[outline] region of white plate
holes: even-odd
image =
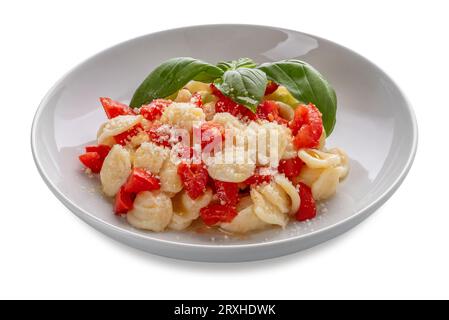
[[[400,185],[411,166],[417,146],[417,125],[412,109],[395,83],[380,69],[363,57],[335,43],[313,36],[294,31],[270,27],[241,25],[209,25],[184,28],[155,33],[119,44],[98,54],[79,65],[60,80],[49,92],[39,106],[32,128],[32,149],[37,166],[43,178],[57,197],[79,217],[100,231],[120,241],[155,254],[182,259],[205,261],[245,261],[275,257],[305,249],[339,235],[359,223],[384,203]],[[327,204],[327,210],[310,223],[291,223],[285,230],[273,229],[239,238],[227,237],[221,234],[187,232],[174,232],[154,233],[137,230],[113,214],[111,203],[98,194],[98,180],[89,178],[82,172],[78,157],[86,144],[93,142],[98,126],[106,120],[97,98],[105,95],[127,102],[138,85],[153,68],[166,59],[178,56],[190,56],[213,62],[249,56],[259,62],[296,58],[307,61],[317,68],[335,87],[338,99],[337,125],[326,145],[343,147],[351,158],[351,170],[349,176],[340,186],[337,193]]]

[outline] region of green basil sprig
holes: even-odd
[[[212,82],[223,75],[223,70],[213,65],[203,61],[187,57],[180,57],[168,60],[152,71],[137,89],[134,94],[131,101],[130,106],[134,108],[148,103],[157,98],[164,98],[174,93],[186,85],[189,81],[194,80],[205,82]]]
[[[248,58],[239,58],[238,60],[226,61],[222,61],[217,64],[217,68],[218,67],[224,71],[231,70],[235,70],[239,68],[255,68],[257,65],[252,59]]]
[[[134,94],[130,104],[131,107],[137,107],[150,102],[154,99],[168,97],[186,85],[189,81],[194,80],[207,83],[213,82],[222,93],[236,102],[245,106],[255,113],[259,103],[262,102],[268,79],[284,86],[298,100],[304,103],[313,102],[323,115],[323,125],[328,137],[334,128],[336,118],[337,98],[334,90],[318,71],[305,62],[297,60],[286,60],[262,64],[257,66],[255,62],[247,57],[232,61],[219,62],[216,66],[203,61],[187,57],[169,59],[153,70],[138,88]]]
[[[218,80],[215,85],[223,94],[229,97],[236,102],[244,105],[252,111],[255,112],[263,97],[267,83],[267,79],[266,75],[263,71],[256,69],[251,69],[245,67],[227,71],[223,74],[222,79]]]
[[[289,92],[298,100],[304,103],[311,102],[316,105],[322,114],[323,126],[328,137],[330,135],[335,125],[336,117],[337,100],[335,91],[331,86],[318,71],[308,64],[302,61],[296,60],[284,60],[282,61],[262,64],[257,68],[264,71],[268,79],[286,87]]]

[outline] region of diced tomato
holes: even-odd
[[[99,173],[101,170],[102,165],[104,160],[104,157],[103,160],[98,152],[87,152],[79,156],[79,160],[83,163],[83,165],[90,169],[93,173]]]
[[[85,148],[86,152],[97,152],[103,160],[106,157],[111,149],[111,147],[107,145],[94,145],[90,146],[86,146]]]
[[[223,125],[219,123],[211,122],[213,121],[207,121],[209,122],[204,122],[201,126],[201,148],[203,149],[208,145],[212,143],[214,144],[210,147],[212,147],[216,144],[217,144],[221,142],[222,146],[225,138],[225,129]]]
[[[117,194],[116,194],[114,207],[114,211],[117,215],[124,214],[125,214],[133,208],[133,203],[136,195],[134,193],[130,193],[126,192],[124,186],[122,186]]]
[[[115,142],[121,145],[125,145],[129,142],[131,138],[138,134],[139,132],[143,130],[143,128],[141,124],[137,124],[130,129],[115,136],[114,135]]]
[[[218,198],[218,199],[222,205],[227,205],[236,206],[239,200],[239,188],[237,183],[225,182],[217,180],[214,181],[214,182],[216,194]]]
[[[193,199],[195,199],[204,194],[208,181],[209,176],[207,171],[203,164],[193,164],[181,163],[178,167],[178,174],[188,195]]]
[[[288,178],[293,178],[298,176],[304,164],[302,160],[298,157],[294,157],[296,158],[287,159],[283,159],[279,161],[278,171],[283,174]]]
[[[247,121],[252,120],[256,120],[257,118],[256,114],[246,107],[235,102],[230,98],[226,96],[217,88],[211,83],[211,89],[213,94],[219,98],[215,105],[215,112],[227,112],[240,119]]]
[[[256,111],[257,116],[259,119],[263,119],[272,122],[274,121],[279,123],[280,124],[284,125],[288,125],[288,121],[280,116],[279,111],[279,106],[275,101],[267,100],[260,103]]]
[[[307,105],[300,105],[295,109],[294,119],[290,122],[289,126],[291,129],[294,136],[295,136],[293,141],[294,145],[297,149],[306,148],[313,148],[318,146],[320,137],[321,137],[323,130],[322,116],[320,112],[316,107],[316,106],[311,103]]]
[[[240,119],[244,121],[256,120],[257,119],[257,115],[249,109],[244,106],[237,103],[230,99],[231,98],[224,97],[217,101],[215,107],[216,112],[227,112]]]
[[[265,95],[269,95],[271,94],[278,89],[279,85],[276,83],[272,81],[268,81],[265,92]]]
[[[134,168],[127,181],[124,185],[124,191],[128,193],[138,193],[144,191],[151,191],[160,189],[160,180],[156,177],[150,172],[142,168]]]
[[[147,105],[143,105],[140,109],[140,114],[146,119],[150,121],[153,121],[159,119],[162,115],[162,114],[166,107],[170,105],[172,102],[171,100],[161,99],[156,99],[152,101],[151,102],[151,103]]]
[[[303,221],[314,218],[315,217],[317,213],[315,200],[313,198],[311,189],[306,185],[302,183],[299,183],[299,193],[301,201],[299,210],[296,214],[296,219],[299,221]]]
[[[219,98],[223,98],[225,97],[221,91],[212,83],[211,82],[210,87],[213,95],[214,95]]]
[[[235,207],[233,206],[217,204],[210,204],[200,210],[200,215],[203,221],[206,225],[211,226],[216,224],[220,222],[230,222],[237,216],[237,212]]]
[[[255,171],[254,175],[244,181],[245,184],[250,185],[257,185],[270,182],[272,178],[272,175],[269,175],[261,173],[261,171],[260,171],[262,167],[257,167]]]
[[[196,106],[201,108],[203,106],[202,97],[200,93],[198,91],[191,96],[190,102],[196,105]]]
[[[158,145],[171,148],[172,132],[172,127],[171,127],[167,125],[153,125],[147,132],[151,141]]]
[[[113,100],[109,98],[104,97],[100,97],[100,101],[108,118],[111,119],[116,117],[120,115],[133,115],[135,114],[132,108],[131,108],[127,105]]]

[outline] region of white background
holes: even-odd
[[[0,298],[175,298],[179,299],[230,298],[300,299],[305,298],[449,298],[449,274],[448,145],[444,136],[448,131],[449,106],[448,102],[449,66],[447,1],[279,1],[159,1],[41,1],[1,1],[0,8],[1,173],[0,178]],[[418,153],[410,174],[395,195],[371,217],[359,226],[334,240],[301,253],[268,261],[239,264],[206,264],[172,260],[147,254],[118,243],[95,231],[70,213],[52,194],[41,179],[32,160],[29,138],[33,115],[44,94],[66,71],[98,51],[133,37],[169,28],[207,23],[241,23],[273,25],[318,35],[346,46],[362,54],[385,70],[397,81],[415,108],[420,132]]]

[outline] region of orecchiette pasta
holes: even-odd
[[[149,230],[157,232],[163,231],[169,224],[173,215],[173,211],[171,199],[164,193],[159,191],[145,191],[137,194],[137,196],[134,201],[133,209],[127,213],[127,221],[133,226],[137,228]]]
[[[195,122],[201,122],[205,121],[205,115],[202,109],[190,103],[178,103],[174,102],[167,107],[164,111],[160,120],[162,123],[172,125],[186,130],[191,131],[193,126]]]
[[[312,185],[312,195],[315,200],[323,200],[328,198],[334,194],[338,185],[339,181],[340,173],[339,169],[335,167],[329,167],[331,168],[324,169],[321,173],[316,181]]]
[[[237,118],[226,112],[221,112],[223,113],[216,113],[213,118],[212,121],[216,123],[222,124],[225,128],[225,129],[232,130],[236,130],[237,132],[246,130],[246,126]]]
[[[210,92],[210,86],[209,84],[197,81],[190,81],[185,87],[186,89],[190,91],[190,93],[203,92],[203,91],[208,92]]]
[[[176,99],[173,101],[178,102],[183,102],[185,103],[190,102],[192,95],[189,90],[185,89],[181,89],[178,93]]]
[[[275,224],[284,227],[288,220],[288,214],[292,215],[296,213],[300,206],[300,199],[298,191],[292,183],[292,182],[282,175],[275,175],[273,179],[270,183],[263,184],[252,189],[251,192],[251,197],[253,201],[255,214],[263,221],[270,224]]]
[[[249,137],[253,134],[256,138],[257,148],[257,164],[262,165],[266,165],[271,161],[278,162],[280,158],[292,157],[297,155],[285,155],[285,153],[289,143],[292,139],[291,131],[286,127],[273,122],[264,121],[260,123],[252,122],[247,126],[246,136]]]
[[[346,152],[339,148],[334,148],[327,151],[330,153],[338,155],[340,158],[340,163],[338,166],[338,168],[340,172],[340,179],[344,179],[347,175],[349,171],[349,159],[346,153]]]
[[[280,226],[285,227],[288,222],[289,218],[287,212],[282,212],[279,207],[272,203],[264,197],[264,195],[259,192],[257,188],[252,188],[250,192],[254,205],[253,211],[257,217],[266,223]]]
[[[337,166],[340,162],[340,156],[337,154],[329,153],[314,149],[301,149],[298,153],[299,158],[310,168],[325,168]]]
[[[122,115],[111,119],[103,125],[98,133],[98,144],[100,144],[112,146],[115,142],[113,137],[130,129],[142,121],[142,116],[138,115]]]
[[[159,173],[161,188],[162,191],[169,193],[173,195],[181,191],[183,187],[181,180],[177,172],[178,167],[169,157],[164,163],[161,168]]]
[[[340,180],[344,178],[347,174],[349,169],[349,165],[347,155],[341,150],[337,149],[333,149],[327,152],[313,149],[303,149],[298,152],[298,156],[303,160],[306,166],[300,171],[299,180],[311,187],[313,196],[315,200],[323,200],[329,198],[335,193]]]
[[[100,172],[100,177],[104,193],[109,196],[114,196],[128,177],[131,172],[131,161],[129,152],[124,148],[120,145],[114,145],[114,146],[109,153],[105,159]]]
[[[190,198],[187,193],[183,191],[177,194],[172,200],[174,213],[171,221],[168,227],[175,230],[182,230],[188,227],[194,220],[198,218],[200,213],[200,209],[206,206],[211,202],[213,194],[212,195],[212,191],[209,187],[203,195],[195,199]]]
[[[234,233],[246,233],[252,231],[260,230],[265,228],[269,225],[261,220],[254,212],[254,208],[250,195],[241,199],[237,208],[238,215],[229,223],[222,223],[220,226],[223,230]]]
[[[210,157],[206,162],[208,165],[207,169],[210,176],[214,179],[222,181],[227,182],[239,183],[244,181],[253,175],[255,168],[255,164],[248,161],[244,161],[244,163],[228,163],[226,160],[228,154],[234,154],[234,150],[226,149],[222,152],[218,152],[214,157]]]
[[[165,161],[169,159],[170,154],[170,150],[162,146],[159,146],[151,142],[144,142],[136,151],[134,157],[133,163],[134,167],[144,168],[155,174],[159,174],[160,171]]]

